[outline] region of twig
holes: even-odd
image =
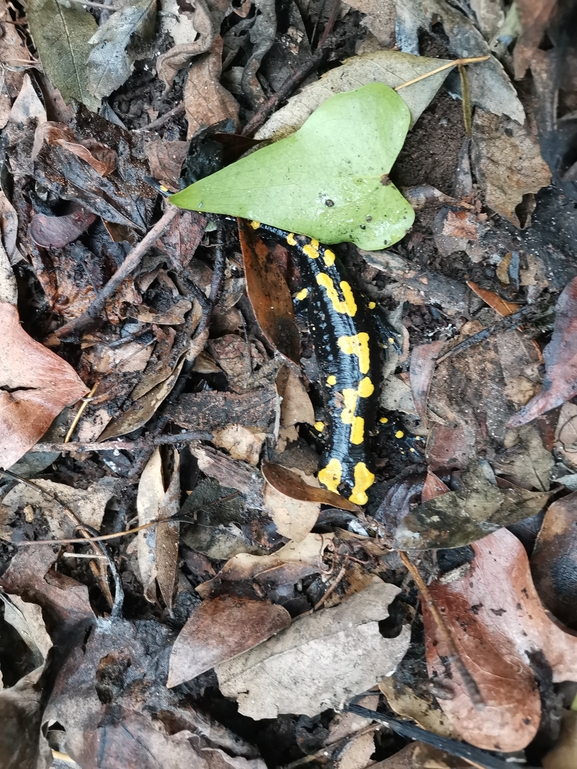
[[[128,255],[122,264],[101,290],[97,297],[87,310],[77,317],[60,328],[55,332],[57,337],[62,338],[76,334],[91,325],[104,307],[106,302],[121,284],[139,265],[143,257],[155,243],[176,216],[180,214],[181,210],[175,206],[169,206],[161,218],[149,231]]]
[[[69,443],[72,435],[90,401],[94,395],[99,384],[98,380],[93,386],[87,396],[82,399],[83,402],[78,410],[66,435],[64,441],[65,444]]]
[[[241,136],[252,136],[264,123],[269,116],[276,108],[279,103],[287,98],[292,92],[312,71],[318,67],[323,60],[326,54],[325,50],[319,48],[303,66],[284,81],[277,92],[270,97],[261,105],[257,111],[245,126],[241,132]]]
[[[397,91],[421,81],[438,73],[447,69],[457,66],[480,62],[488,60],[491,56],[487,55],[486,56],[466,58],[463,58],[451,61],[435,69],[421,75],[409,81],[405,82],[394,88],[395,91]]]
[[[416,567],[405,552],[398,550],[401,560],[413,578],[437,625],[451,653],[451,660],[455,665],[462,679],[466,691],[475,709],[482,711],[485,707],[485,702],[477,685],[463,661],[450,630],[438,609],[425,583]]]
[[[178,104],[178,105],[162,115],[147,125],[138,129],[134,129],[134,133],[152,130],[162,126],[172,118],[178,116],[185,111],[184,104]]]
[[[326,601],[329,597],[335,590],[342,580],[345,575],[348,557],[347,557],[336,578],[329,588],[321,598],[314,606],[314,611],[317,611]]]
[[[212,440],[212,433],[200,431],[186,431],[172,435],[148,436],[132,441],[127,440],[84,443],[79,442],[61,443],[38,443],[28,451],[33,453],[48,452],[66,452],[117,451],[135,451],[145,449],[151,446],[170,445],[199,440]]]

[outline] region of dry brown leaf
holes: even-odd
[[[75,403],[78,399],[87,394],[88,390],[69,364],[29,336],[20,326],[17,308],[3,301],[0,305],[0,325],[3,331],[3,343],[0,349],[0,418],[0,466],[8,468],[24,455],[44,434],[54,419],[65,406]]]
[[[291,619],[287,609],[269,602],[234,596],[221,596],[207,601],[194,611],[175,641],[171,653],[167,686],[170,688],[196,677],[214,666],[251,649],[290,625]]]
[[[206,599],[222,591],[223,585],[244,581],[251,583],[256,582],[264,587],[279,586],[285,584],[291,584],[309,575],[324,571],[323,551],[331,544],[334,534],[309,534],[300,542],[290,542],[272,555],[259,556],[246,553],[240,553],[232,557],[214,578],[199,585],[196,590],[202,598]]]
[[[213,430],[213,436],[212,441],[217,448],[222,448],[226,449],[232,458],[236,460],[245,461],[256,466],[259,462],[262,447],[267,436],[265,432],[253,430],[244,426],[235,424]]]
[[[156,524],[137,533],[137,544],[138,560],[145,598],[153,603],[157,600],[156,587],[157,582],[164,604],[170,609],[172,605],[178,565],[178,548],[180,527],[177,521]],[[172,474],[165,488],[161,450],[157,448],[143,470],[139,483],[136,503],[137,507],[139,526],[156,520],[169,518],[178,512],[180,504],[179,455],[175,448],[172,454]]]
[[[282,399],[281,406],[281,427],[287,427],[302,423],[313,425],[315,421],[314,410],[312,403],[302,381],[294,372],[291,368],[285,366],[279,370],[276,382],[279,395]]]
[[[452,699],[441,699],[439,703],[463,739],[478,747],[508,752],[522,749],[533,739],[542,717],[539,691],[531,667],[532,654],[542,653],[552,672],[553,681],[577,680],[577,638],[564,631],[549,619],[535,590],[525,549],[518,539],[506,529],[501,529],[472,545],[475,555],[471,568],[463,577],[447,584],[435,581],[429,587],[432,597],[450,629],[463,661],[478,686],[485,703],[484,710],[476,709],[455,670],[447,671],[446,660],[451,654],[425,603],[423,604],[429,673],[439,685],[452,691]]]
[[[490,307],[502,317],[509,315],[517,311],[520,307],[520,305],[514,303],[508,302],[495,293],[482,288],[472,281],[467,281],[467,285]]]
[[[279,534],[297,542],[301,541],[309,534],[316,523],[320,510],[320,503],[312,501],[303,501],[292,498],[277,490],[267,482],[264,489],[264,508],[273,520],[278,530]]]
[[[537,137],[527,124],[522,125],[504,116],[498,116],[477,110],[474,115],[473,126],[472,158],[476,175],[481,184],[487,205],[496,212],[519,227],[528,225],[528,220],[521,223],[516,209],[526,198],[537,193],[543,187],[548,186],[551,180],[551,172],[542,157]]]
[[[297,619],[289,629],[252,650],[216,667],[220,687],[223,695],[238,699],[239,712],[254,719],[275,718],[281,713],[294,713],[312,716],[329,708],[339,709],[345,700],[375,685],[377,681],[393,671],[409,646],[410,631],[405,627],[396,638],[384,638],[379,631],[379,621],[389,616],[387,608],[400,589],[375,578],[375,582],[364,590],[345,599],[340,605]]]
[[[52,752],[42,729],[44,705],[43,680],[43,669],[39,668],[18,681],[14,686],[0,692],[0,765],[5,769],[49,769],[52,765]]]
[[[315,502],[343,509],[357,513],[361,512],[361,508],[333,492],[328,491],[317,486],[311,486],[304,480],[303,475],[294,470],[290,470],[281,465],[264,461],[261,469],[266,480],[276,491],[290,498],[304,502]]]
[[[397,682],[395,674],[386,678],[379,683],[379,689],[386,698],[388,704],[394,712],[403,717],[412,719],[420,726],[430,732],[454,739],[458,736],[446,714],[438,707],[433,707],[433,696],[430,692],[427,697],[418,694],[411,686]]]
[[[184,90],[183,99],[188,125],[187,138],[190,138],[202,129],[231,118],[236,126],[238,119],[239,105],[231,93],[222,86],[219,81],[222,69],[223,39],[218,35],[213,42],[210,50],[195,60],[190,68]]]
[[[414,347],[411,355],[410,370],[410,384],[417,413],[426,429],[428,421],[427,406],[428,394],[437,359],[444,344],[445,343],[441,340],[424,345]]]

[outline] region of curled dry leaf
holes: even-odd
[[[3,343],[0,349],[0,466],[8,468],[24,455],[44,434],[53,420],[65,406],[75,403],[78,399],[87,394],[88,390],[69,364],[29,336],[20,326],[17,308],[7,303],[0,303],[0,325],[3,331]]]
[[[453,699],[441,699],[439,703],[463,739],[480,748],[505,751],[521,750],[532,740],[539,726],[541,714],[539,691],[531,667],[533,655],[542,654],[552,671],[554,681],[577,680],[577,638],[565,632],[548,618],[532,582],[526,551],[517,538],[506,529],[502,529],[472,544],[475,555],[471,568],[463,577],[447,584],[437,581],[428,586],[432,597],[448,625],[464,663],[478,686],[485,703],[483,711],[475,708],[456,671],[447,671],[446,661],[451,654],[427,607],[423,603],[429,674],[443,687],[451,692]]]
[[[266,480],[275,490],[288,497],[305,502],[314,502],[354,512],[362,512],[361,508],[338,495],[325,489],[308,485],[298,474],[285,467],[264,461],[261,469]]]
[[[320,510],[320,503],[312,501],[303,501],[294,499],[292,495],[288,495],[278,490],[270,482],[265,485],[263,495],[265,511],[270,515],[276,526],[279,534],[292,540],[299,542],[307,536],[316,524]]]
[[[63,216],[50,216],[43,214],[37,214],[32,218],[29,228],[29,234],[36,244],[48,248],[61,248],[77,239],[96,219],[96,215],[83,209],[79,209],[73,213]]]
[[[44,141],[53,146],[60,146],[85,161],[102,176],[110,174],[117,167],[117,155],[116,151],[91,138],[77,141],[73,132],[66,124],[49,121],[39,124],[34,137],[33,158],[37,155]]]
[[[223,587],[232,583],[244,581],[252,583],[256,582],[263,587],[268,588],[293,583],[306,576],[324,571],[323,556],[324,550],[332,543],[333,534],[318,535],[310,533],[300,543],[290,542],[272,555],[259,556],[246,553],[240,553],[232,557],[214,578],[198,586],[197,591],[204,600],[222,591]]]
[[[577,394],[577,278],[574,278],[564,289],[557,302],[555,324],[551,340],[542,353],[545,361],[546,373],[542,390],[508,421],[508,427],[520,426],[557,407]]]
[[[234,596],[223,596],[206,601],[195,610],[181,631],[175,642],[171,653],[167,686],[170,688],[196,677],[216,665],[251,649],[290,625],[291,621],[290,614],[282,607],[269,602]]]
[[[149,601],[156,602],[156,582],[165,605],[170,609],[172,606],[174,589],[177,575],[179,534],[180,526],[176,520],[159,523],[137,533],[137,544],[138,560],[145,596]],[[179,454],[175,448],[172,454],[172,473],[166,488],[164,482],[161,450],[157,448],[143,470],[139,483],[136,503],[137,507],[139,525],[146,524],[156,520],[169,518],[178,512],[180,505]]]
[[[300,350],[300,337],[294,321],[294,311],[291,295],[285,279],[278,266],[273,260],[269,250],[248,224],[239,219],[239,233],[244,263],[248,296],[260,326],[267,339],[282,355],[299,366]]]
[[[408,648],[410,631],[405,627],[396,638],[384,638],[379,632],[379,622],[388,616],[388,607],[400,589],[375,578],[375,583],[346,599],[340,605],[297,619],[289,629],[252,650],[216,667],[220,687],[223,695],[237,698],[241,713],[254,719],[275,718],[281,713],[298,713],[313,716],[329,708],[339,709],[345,700],[370,688],[382,678],[392,672]]]

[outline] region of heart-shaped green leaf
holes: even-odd
[[[402,239],[415,218],[412,208],[388,178],[388,174],[402,146],[410,124],[410,110],[393,89],[381,83],[372,83],[356,90],[336,95],[326,100],[294,134],[262,149],[171,196],[170,201],[181,208],[243,217],[309,236],[325,243],[353,242],[365,250],[380,250]]]

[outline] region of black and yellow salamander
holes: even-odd
[[[304,287],[297,295],[297,300],[305,300],[318,364],[326,390],[327,440],[318,479],[329,490],[341,494],[355,504],[364,505],[368,502],[367,490],[374,482],[375,476],[370,467],[366,443],[375,421],[381,380],[381,357],[380,348],[396,342],[386,321],[380,314],[375,302],[369,301],[349,280],[338,258],[331,249],[308,237],[288,232],[257,222],[251,222],[252,227],[288,245],[296,258]]]

